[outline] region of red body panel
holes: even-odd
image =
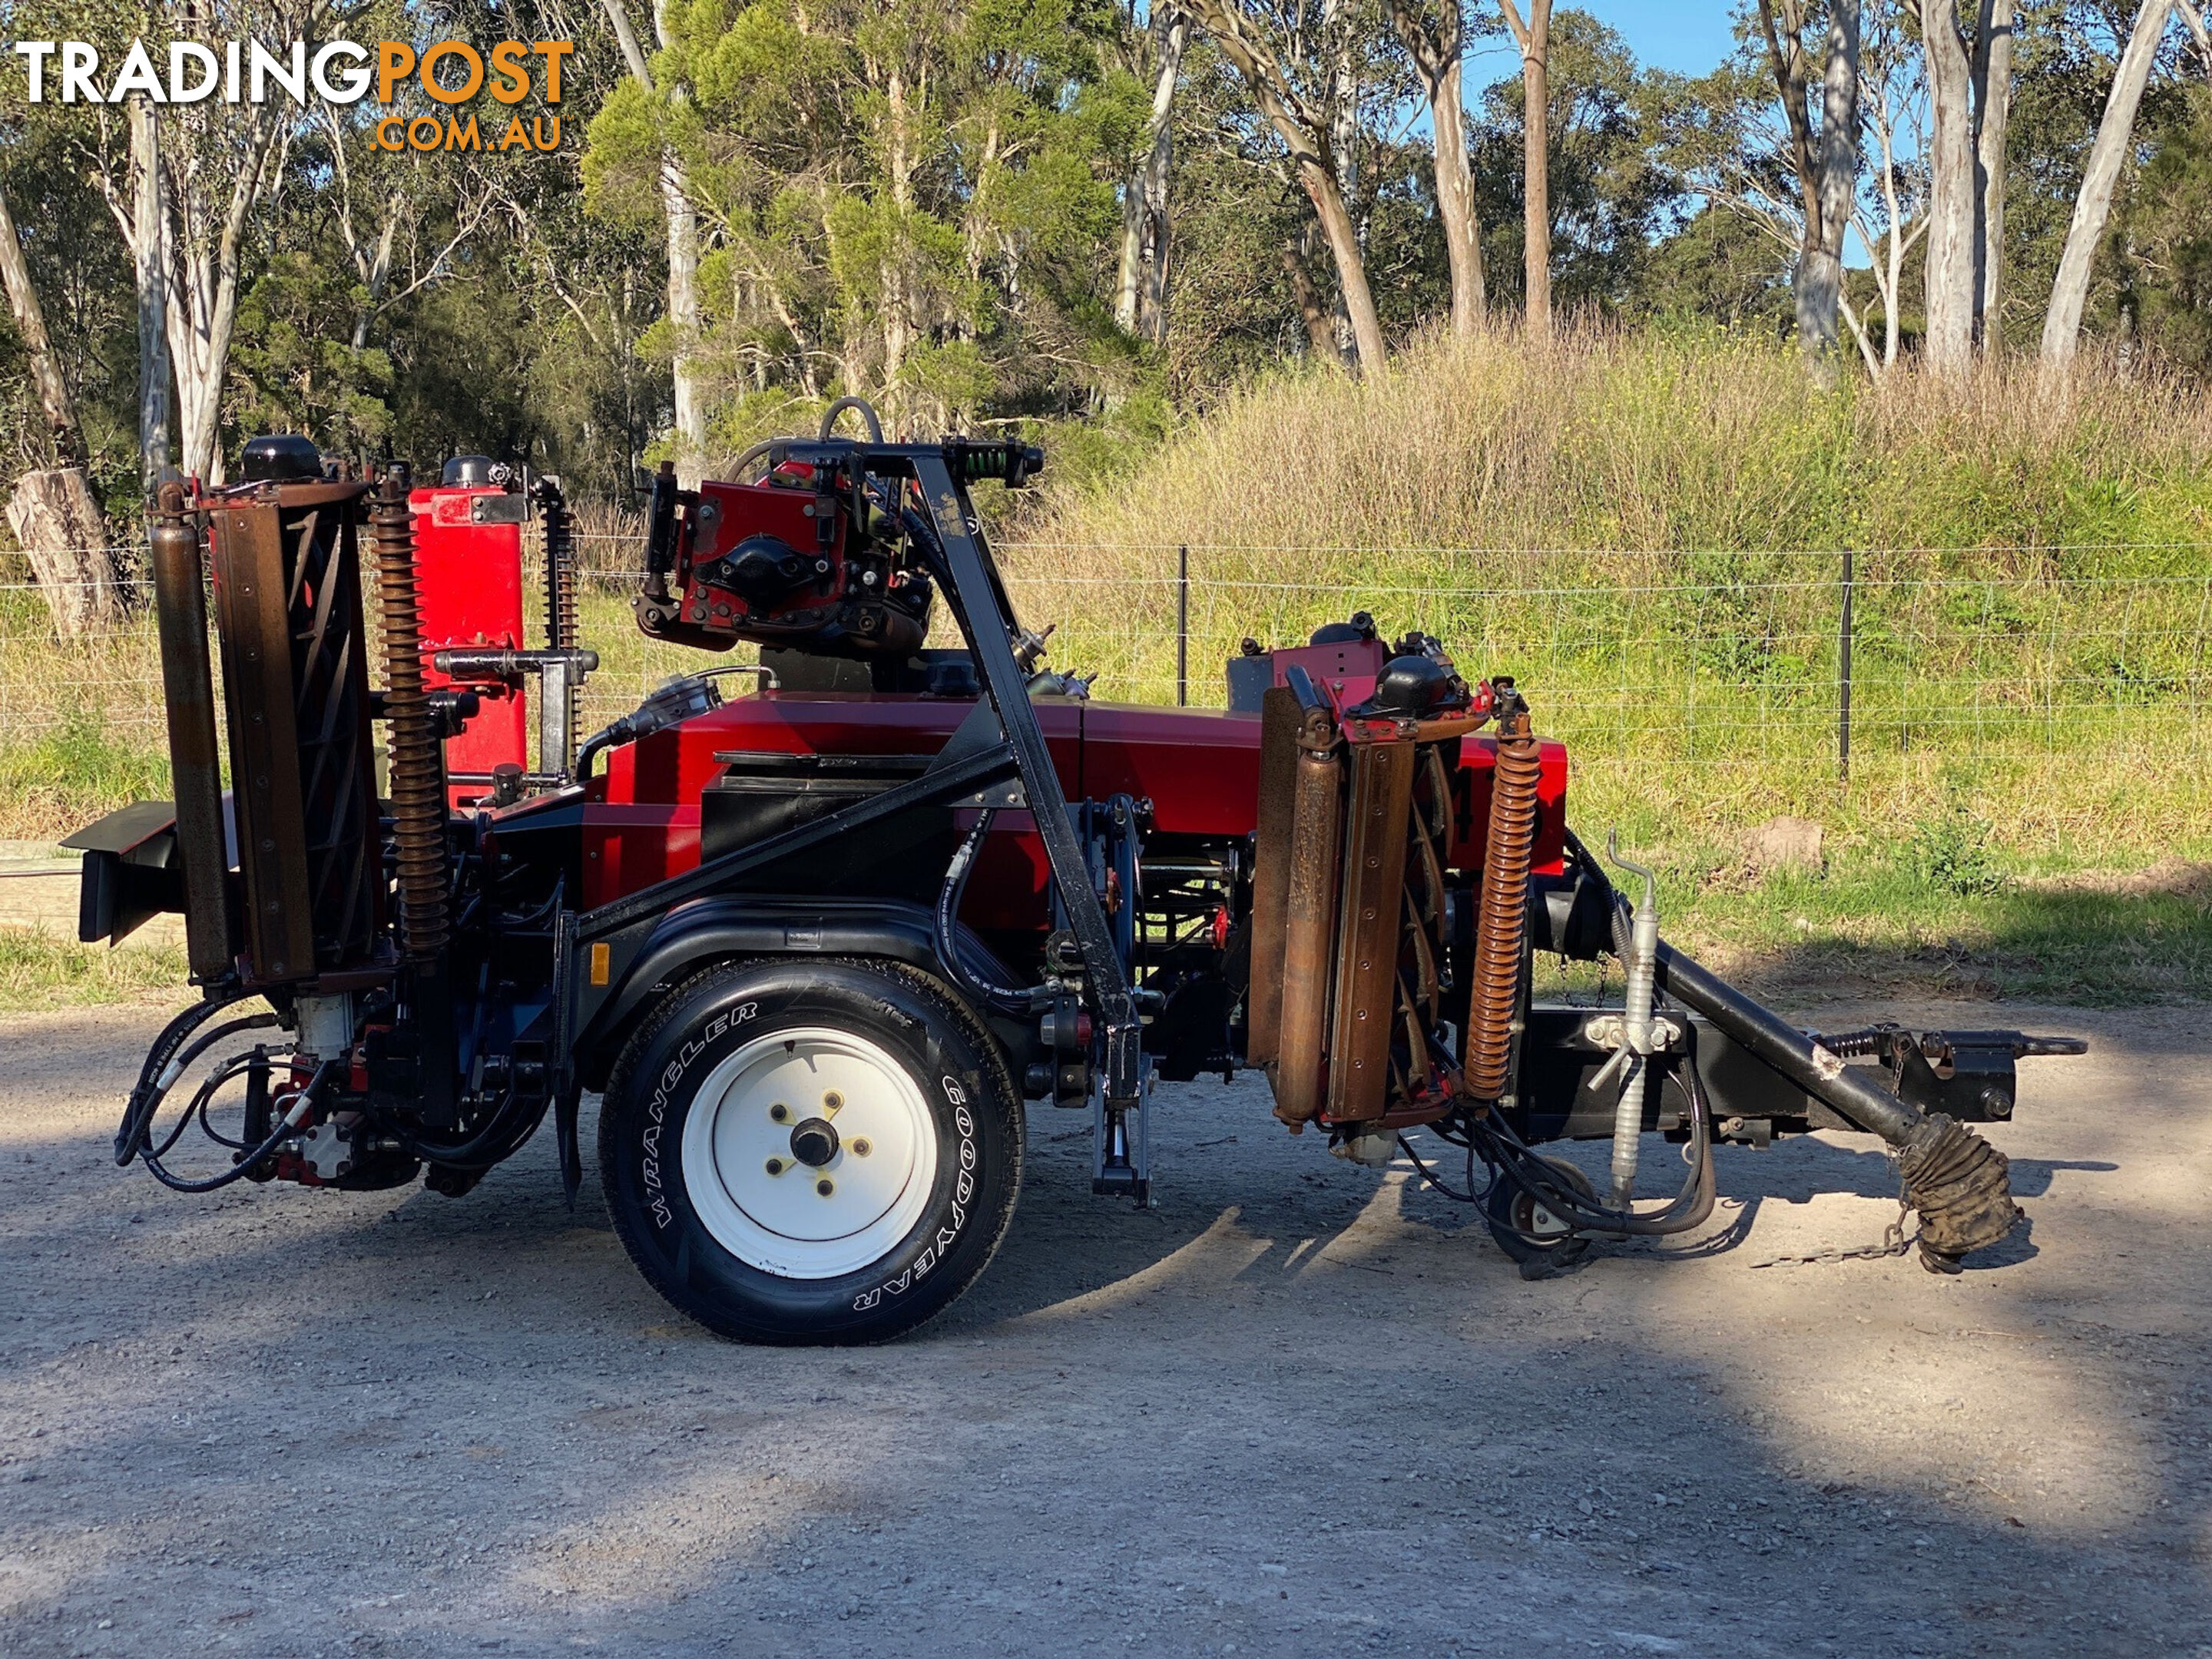
[[[483,487],[443,486],[416,489],[408,497],[415,519],[424,677],[429,690],[455,684],[431,664],[434,652],[456,647],[524,647],[520,523],[473,523],[471,504],[477,497],[507,498],[505,490]],[[486,775],[505,762],[527,766],[525,696],[520,685],[469,682],[480,698],[480,712],[446,746],[447,765],[453,773]],[[482,784],[455,784],[449,793],[456,807],[483,795]]]
[[[852,694],[772,692],[744,698],[611,755],[586,813],[586,903],[601,904],[697,865],[701,793],[722,768],[715,755],[740,749],[801,754],[933,754],[974,706],[961,700]],[[1125,793],[1152,800],[1155,832],[1228,840],[1249,835],[1256,825],[1260,721],[1256,715],[1101,702],[1041,701],[1034,705],[1070,800]],[[1042,845],[1026,814],[1004,814],[984,853],[963,915],[980,929],[1043,928],[1048,917],[1047,866]],[[1459,869],[1480,868],[1496,747],[1487,738],[1464,741],[1454,794],[1460,832],[1451,862]],[[1567,758],[1563,744],[1542,744],[1539,833],[1533,866],[1538,873],[1558,873],[1563,859]]]

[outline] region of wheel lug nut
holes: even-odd
[[[788,1107],[781,1102],[770,1105],[769,1113],[772,1121],[781,1123],[787,1120],[789,1115]]]
[[[823,1104],[826,1114],[834,1114],[844,1105],[844,1098],[841,1092],[836,1091],[826,1091],[823,1097]]]
[[[834,1191],[834,1182],[825,1177],[817,1181],[815,1189],[818,1194],[825,1198],[830,1196]]]
[[[867,1157],[872,1150],[872,1143],[865,1138],[854,1139],[851,1146],[851,1150],[857,1157]]]
[[[766,1160],[765,1167],[767,1174],[772,1176],[778,1176],[783,1172],[786,1167],[785,1162],[781,1158],[771,1157]]]

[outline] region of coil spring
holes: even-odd
[[[1818,1042],[1839,1058],[1849,1059],[1876,1056],[1882,1052],[1882,1041],[1889,1033],[1881,1028],[1868,1027],[1838,1034],[1820,1033],[1814,1034]]]
[[[407,954],[419,959],[435,956],[446,947],[448,935],[445,799],[438,740],[424,690],[413,514],[403,476],[388,471],[369,513],[385,662],[389,787],[394,821],[402,943]]]
[[[574,649],[579,638],[574,527],[574,519],[557,486],[546,484],[541,495],[542,526],[547,566],[547,641],[551,649]],[[567,686],[567,728],[572,746],[581,722],[581,684],[572,677]]]
[[[1512,1024],[1519,995],[1527,931],[1528,879],[1536,828],[1540,750],[1525,706],[1506,715],[1500,723],[1478,919],[1471,1003],[1465,1051],[1465,1086],[1474,1099],[1498,1100],[1506,1091],[1511,1056]]]

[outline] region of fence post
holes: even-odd
[[[1842,586],[1838,636],[1838,749],[1839,783],[1848,786],[1850,773],[1855,582],[1853,550],[1846,547],[1842,553]]]
[[[1177,707],[1188,707],[1188,545],[1179,546],[1179,562],[1177,599],[1176,665]]]

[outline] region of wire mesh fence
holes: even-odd
[[[1785,809],[1842,787],[1847,744],[1851,791],[1863,801],[1912,799],[1939,785],[1994,791],[2047,840],[2082,830],[2146,787],[2194,825],[2208,813],[2208,639],[2212,639],[2212,544],[1742,552],[1089,545],[1010,541],[999,547],[1014,600],[1031,626],[1054,622],[1054,664],[1097,678],[1095,697],[1220,706],[1224,663],[1248,638],[1267,645],[1300,642],[1317,623],[1365,610],[1387,636],[1417,629],[1440,637],[1468,677],[1512,673],[1533,701],[1542,727],[1569,743],[1579,778],[1617,803],[1684,799],[1737,817]],[[138,584],[121,619],[83,637],[59,641],[35,585],[0,582],[0,751],[89,726],[113,742],[160,749],[162,708],[155,631]],[[627,615],[638,543],[611,532],[586,545],[586,640],[603,658],[584,699],[587,728],[628,709],[661,678],[698,667],[699,653],[645,640]]]

